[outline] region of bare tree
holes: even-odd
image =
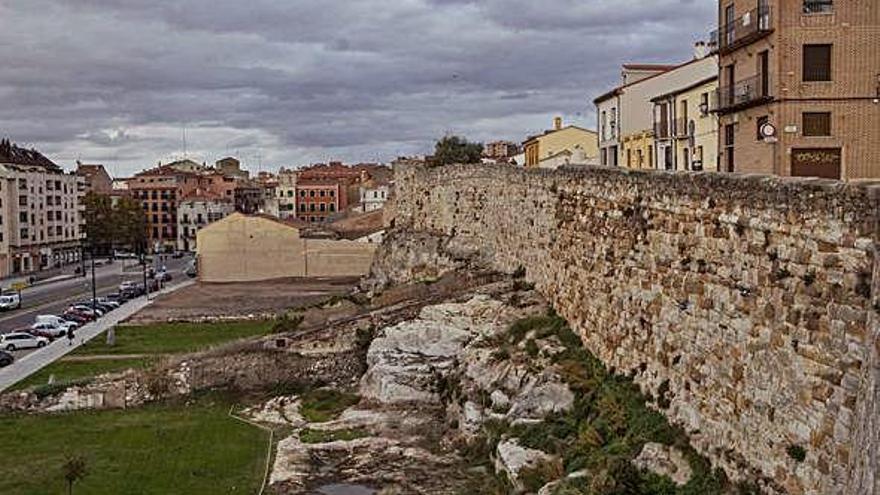
[[[64,477],[67,483],[67,491],[68,495],[72,495],[74,483],[84,478],[88,474],[87,469],[86,461],[84,457],[80,455],[68,455],[66,461],[63,466],[63,471]]]

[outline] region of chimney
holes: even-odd
[[[697,41],[694,46],[694,59],[703,59],[709,54],[710,50],[706,42],[702,41]]]
[[[558,116],[554,118],[554,130],[561,130],[562,128],[563,121],[562,117]]]

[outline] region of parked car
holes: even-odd
[[[95,309],[93,310],[91,306],[81,305],[74,305],[69,308],[70,311],[75,311],[89,316],[94,318],[103,316],[104,312],[99,309]]]
[[[80,325],[83,325],[95,319],[90,316],[74,311],[68,310],[63,313],[63,317],[65,320],[72,321]]]
[[[120,292],[125,292],[130,290],[134,288],[138,285],[136,282],[132,281],[123,281],[119,286],[119,288],[118,288]]]
[[[14,332],[0,335],[0,348],[10,351],[29,348],[42,348],[49,344],[49,339],[32,335],[28,333],[20,332]]]
[[[80,325],[78,323],[55,315],[38,315],[35,319],[35,323],[46,323],[51,324],[55,326],[67,328],[76,328]]]
[[[27,332],[33,335],[47,338],[51,340],[67,335],[68,331],[68,327],[55,325],[48,323],[34,323]]]
[[[0,350],[0,368],[10,365],[15,361],[14,356],[5,351]]]
[[[121,305],[125,303],[130,299],[125,292],[118,292],[116,293],[108,294],[105,298],[106,300],[114,302]]]
[[[167,282],[172,280],[172,278],[171,274],[166,271],[160,271],[155,275],[154,279],[159,282]]]
[[[91,300],[86,300],[73,303],[74,306],[83,306],[89,308],[96,308],[100,312],[99,316],[106,314],[116,308],[105,304],[96,299],[94,302]]]
[[[21,301],[20,296],[16,293],[11,293],[0,296],[0,311],[6,311],[14,309],[17,309],[21,307]]]
[[[113,300],[108,297],[99,297],[97,300],[99,304],[109,307],[112,310],[117,309],[121,306],[120,302]]]
[[[189,263],[186,268],[184,273],[189,277],[191,278],[195,278],[198,274],[197,263],[195,259],[194,259],[189,262]]]

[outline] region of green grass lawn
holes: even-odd
[[[103,355],[138,355],[143,357],[114,359],[97,359],[85,361],[70,361],[60,360],[53,363],[15,385],[12,389],[21,389],[36,385],[46,384],[51,375],[55,375],[56,383],[69,382],[93,377],[104,373],[120,371],[130,368],[143,368],[159,355],[178,354],[202,350],[224,343],[244,338],[265,335],[271,331],[272,321],[249,321],[199,324],[181,323],[123,327],[116,328],[116,344],[108,347],[104,333],[68,355],[84,357]]]
[[[272,325],[272,321],[246,321],[248,322],[201,323],[175,323],[120,327],[116,328],[116,344],[109,347],[103,334],[76,350],[73,355],[145,354],[170,354],[192,352],[205,349],[219,344],[244,338],[268,334]]]
[[[258,493],[265,467],[268,433],[227,416],[229,402],[212,396],[199,399],[193,405],[163,404],[121,411],[81,412],[55,415],[0,417],[0,457],[3,461],[0,489],[1,494],[55,495],[67,492],[61,471],[67,455],[79,455],[85,457],[88,475],[75,486],[73,493],[94,495],[141,494],[251,494]]]
[[[55,383],[70,382],[89,377],[93,377],[106,373],[121,371],[131,368],[138,369],[146,367],[151,360],[146,358],[127,359],[100,359],[85,361],[68,361],[60,360],[53,363],[16,384],[13,389],[18,390],[37,385],[42,385],[48,383],[49,377],[54,375]]]

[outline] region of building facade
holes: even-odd
[[[386,184],[380,184],[376,185],[361,186],[360,190],[360,199],[361,211],[365,213],[383,208],[390,195],[390,186]]]
[[[110,195],[113,190],[113,181],[103,165],[99,164],[83,164],[77,160],[77,167],[76,174],[83,178],[85,187],[86,193],[90,192],[102,195]]]
[[[693,60],[675,66],[663,65],[628,65],[624,67],[621,85],[595,99],[599,130],[599,160],[602,165],[613,166],[629,166],[635,168],[665,168],[665,163],[656,155],[653,99],[660,95],[666,95],[718,75],[717,59],[709,53],[711,48],[703,42],[695,44]],[[638,67],[643,69],[635,73],[626,67]]]
[[[0,278],[25,275],[79,261],[85,231],[82,199],[85,193],[85,182],[80,176],[64,173],[62,169],[34,150],[25,150],[5,141],[0,144]]]
[[[224,218],[235,211],[233,202],[229,199],[207,191],[197,190],[182,199],[178,206],[177,250],[186,252],[195,251],[197,247],[197,232],[208,225]]]
[[[505,159],[514,156],[519,153],[519,146],[515,143],[508,141],[501,140],[487,143],[484,146],[483,155],[485,158],[496,159]]]
[[[720,0],[719,13],[718,47],[720,59],[720,82],[711,106],[719,119],[720,138],[719,151],[722,170],[749,173],[769,173],[791,176],[814,176],[839,179],[864,179],[880,177],[880,22],[880,2],[870,0],[852,1],[824,0]]]
[[[302,221],[311,223],[326,222],[327,218],[345,210],[348,206],[348,199],[344,185],[337,181],[329,180],[299,180],[296,186],[296,194],[297,202],[296,206],[297,218]]]
[[[710,99],[717,89],[717,75],[651,99],[654,105],[654,146],[653,155],[657,157],[658,168],[669,170],[717,171],[718,125],[717,117],[710,112]]]
[[[211,181],[207,176],[175,169],[169,166],[162,166],[139,173],[129,181],[130,195],[141,203],[147,219],[147,237],[151,248],[156,252],[174,250],[178,244],[178,213],[177,209],[179,199],[188,195],[199,189],[204,190],[210,189]]]
[[[523,144],[526,168],[536,168],[540,166],[541,161],[555,156],[564,151],[569,151],[587,160],[598,157],[598,138],[596,132],[572,125],[564,126],[561,118],[557,116],[554,120],[554,128],[539,135],[528,138]]]

